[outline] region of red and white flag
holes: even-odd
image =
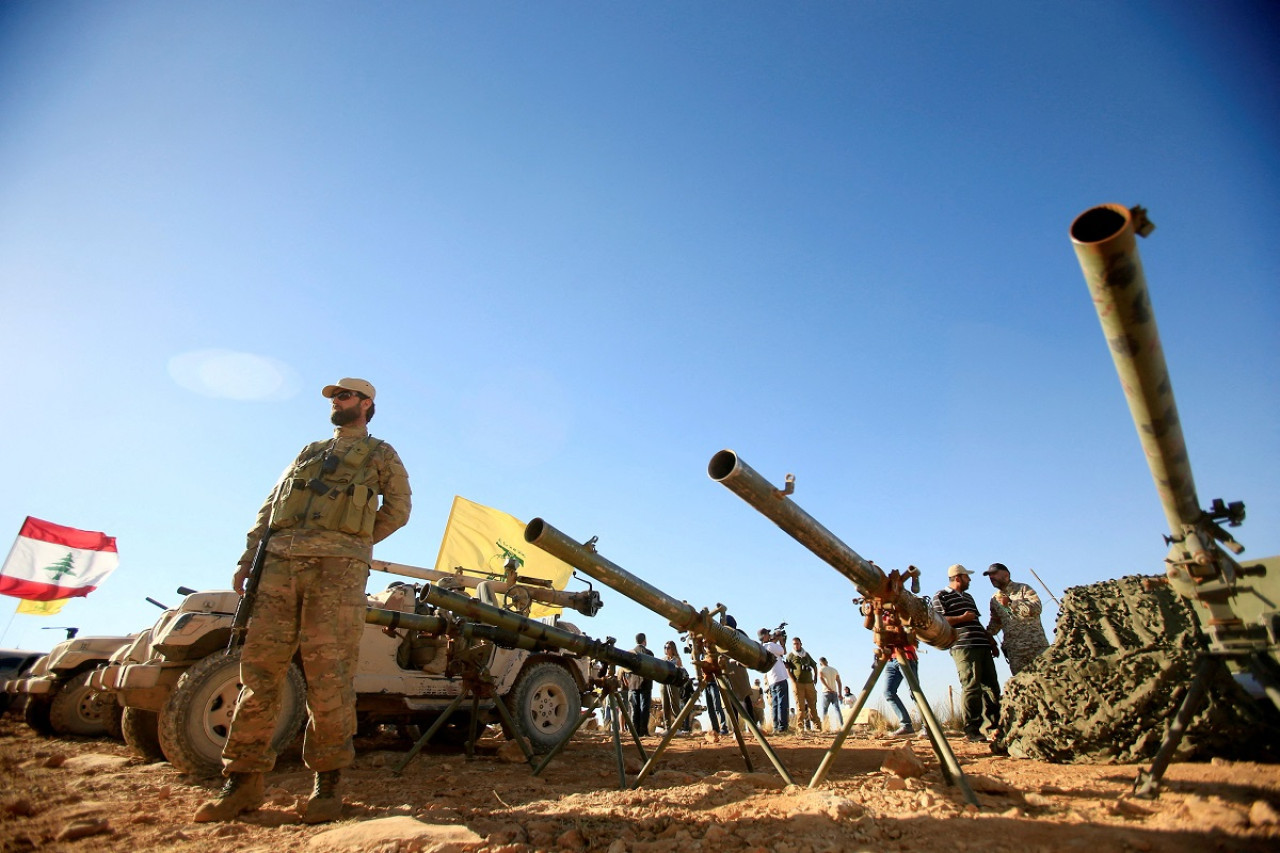
[[[86,595],[98,587],[118,565],[116,539],[99,532],[85,531],[52,523],[28,516],[0,572],[0,594],[29,600],[46,601]]]

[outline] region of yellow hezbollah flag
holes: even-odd
[[[31,600],[20,600],[16,613],[21,614],[50,616],[58,613],[67,602],[68,598],[43,601]]]
[[[525,523],[504,512],[455,496],[435,567],[437,571],[452,572],[459,566],[472,575],[491,575],[502,580],[508,558],[517,560],[519,575],[549,580],[557,591],[565,589],[573,570],[570,565],[525,542],[523,534]],[[562,608],[535,603],[529,614],[535,618],[561,612]]]

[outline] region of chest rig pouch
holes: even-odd
[[[370,438],[360,439],[345,455],[339,456],[330,449],[317,452],[294,469],[293,476],[284,482],[272,506],[270,526],[274,530],[289,528],[316,528],[360,536],[372,536],[377,513],[377,490],[365,483],[370,455],[383,441]]]

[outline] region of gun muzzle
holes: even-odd
[[[920,599],[900,588],[894,588],[882,570],[859,555],[792,501],[789,497],[791,490],[778,490],[730,450],[722,450],[713,456],[708,466],[708,476],[724,485],[776,524],[785,532],[854,583],[863,597],[874,597],[894,604],[901,620],[919,639],[937,648],[947,649],[955,642],[955,629]]]

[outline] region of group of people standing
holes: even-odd
[[[790,731],[791,719],[790,697],[794,694],[796,701],[796,729],[820,731],[830,709],[834,709],[838,725],[842,725],[841,696],[843,685],[838,671],[829,665],[825,656],[816,660],[805,650],[801,637],[792,638],[790,653],[785,648],[787,636],[784,628],[775,629],[761,628],[758,632],[758,640],[764,648],[775,655],[775,663],[765,676],[765,688],[772,727],[775,733],[786,733]],[[818,711],[818,687],[822,690],[822,711]]]
[[[964,733],[968,740],[994,742],[1000,734],[1000,687],[994,661],[1003,650],[1012,673],[1016,676],[1049,646],[1041,620],[1042,604],[1036,592],[1029,585],[1011,580],[1009,568],[1001,563],[992,563],[984,573],[996,590],[990,601],[988,624],[984,627],[976,602],[968,591],[973,573],[958,563],[948,568],[948,584],[933,597],[933,609],[957,631],[957,639],[950,649],[961,684]],[[1001,632],[1004,640],[998,645],[995,636]],[[904,707],[902,715],[909,726]]]
[[[934,610],[956,630],[956,639],[950,650],[961,685],[964,737],[975,742],[993,742],[999,737],[1000,685],[994,661],[1003,652],[1014,676],[1024,669],[1049,646],[1041,620],[1042,603],[1031,586],[1012,580],[1007,565],[994,563],[983,573],[995,589],[989,604],[989,618],[984,626],[977,603],[969,591],[973,573],[958,563],[948,568],[948,584],[932,598]],[[737,670],[730,681],[736,695],[758,723],[767,717],[775,734],[795,730],[821,730],[833,708],[837,727],[845,723],[840,705],[852,699],[838,672],[823,656],[814,661],[799,636],[793,638],[788,652],[785,625],[776,629],[760,628],[757,635],[761,646],[775,656],[773,667],[752,688],[740,663],[726,661]],[[914,734],[916,728],[899,692],[909,666],[912,675],[919,673],[915,636],[898,622],[891,604],[872,612],[866,608],[866,627],[877,630],[877,655],[887,655],[885,699],[900,724],[890,733],[897,736]],[[631,673],[623,686],[628,689],[632,724],[638,733],[648,735],[653,682]],[[728,734],[728,722],[719,688],[713,680],[706,686],[706,705],[712,732]],[[691,693],[691,687],[662,686],[663,722],[669,730]],[[665,642],[662,657],[684,667],[675,641]],[[652,656],[641,633],[633,652]],[[688,716],[680,725],[683,732],[692,729]]]

